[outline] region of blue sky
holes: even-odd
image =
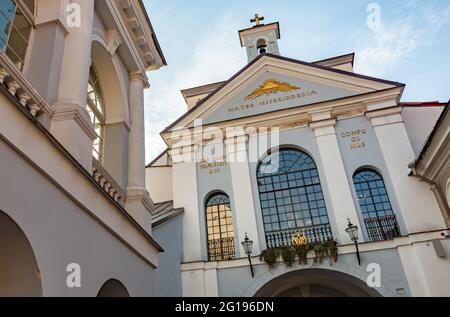
[[[149,74],[151,87],[146,93],[146,157],[148,162],[166,148],[159,134],[162,130],[186,111],[186,106],[179,90],[228,79],[246,65],[246,52],[239,44],[238,30],[252,26],[248,20],[256,13],[266,16],[265,23],[280,21],[281,32],[280,51],[283,56],[309,61],[313,61],[349,53],[356,52],[355,71],[363,74],[405,83],[406,89],[402,101],[448,101],[450,97],[450,0],[408,0],[374,1],[352,0],[270,0],[143,0],[168,63],[167,67]],[[375,3],[380,9],[381,23],[377,29],[370,28],[366,20],[370,14],[367,10],[370,3]]]

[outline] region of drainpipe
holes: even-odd
[[[447,228],[450,228],[450,208],[447,202],[446,198],[436,182],[435,182],[424,176],[419,173],[417,169],[417,161],[415,161],[408,166],[413,171],[410,175],[430,185],[430,188],[433,192],[438,202],[443,217]]]

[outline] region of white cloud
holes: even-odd
[[[432,44],[435,37],[442,27],[450,22],[450,6],[443,10],[427,7],[419,9],[417,1],[411,0],[405,5],[408,7],[414,7],[416,13],[412,15],[402,17],[392,21],[386,22],[387,18],[383,15],[382,25],[379,29],[373,30],[366,28],[356,33],[355,38],[357,47],[356,52],[357,61],[355,67],[356,72],[373,76],[382,76],[404,58],[408,57],[415,50]]]
[[[154,87],[146,94],[146,154],[147,160],[151,160],[166,148],[159,134],[162,130],[173,122],[187,110],[185,102],[181,95],[180,90],[229,79],[235,73],[246,64],[245,53],[239,44],[239,39],[235,26],[238,22],[231,13],[224,13],[221,19],[217,21],[210,31],[193,49],[192,59],[185,62],[185,67],[177,69],[171,74],[166,68],[157,72],[166,72],[168,76],[163,75],[158,77],[158,83],[154,83]],[[172,81],[159,82],[169,77]]]

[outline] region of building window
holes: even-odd
[[[23,70],[25,65],[32,30],[34,23],[34,0],[2,0],[0,6],[0,49],[6,52],[6,54],[12,62],[16,65],[18,69]]]
[[[268,248],[292,245],[292,235],[300,232],[306,236],[310,242],[325,241],[332,238],[332,233],[318,172],[316,165],[311,157],[306,153],[292,149],[287,149],[271,154],[262,161],[259,167],[257,176],[266,240]]]
[[[209,197],[206,203],[206,216],[207,226],[208,248],[208,257],[209,261],[223,261],[235,259],[235,252],[234,233],[230,200],[228,196],[222,193],[216,193]]]
[[[356,191],[362,214],[370,241],[380,241],[389,240],[394,238],[400,236],[399,226],[390,201],[382,176],[376,171],[369,169],[365,169],[356,173],[353,178]]]
[[[101,89],[97,74],[94,67],[92,65],[90,69],[90,74],[88,86],[87,110],[90,116],[92,122],[94,126],[97,136],[93,146],[93,152],[94,158],[100,161],[102,160],[103,140],[103,133],[105,121],[104,114],[104,100],[102,96]]]

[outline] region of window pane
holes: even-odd
[[[266,205],[268,196],[277,197],[273,204],[269,203],[274,210],[269,218],[264,209],[262,211],[268,247],[273,247],[291,244],[291,236],[299,230],[305,232],[310,241],[319,240],[327,240],[332,237],[324,198],[316,165],[310,156],[298,150],[286,149],[271,155],[262,161],[257,173],[259,185],[264,182],[265,187],[260,187],[260,198],[262,206]],[[269,171],[265,169],[264,161],[278,162]],[[322,226],[319,228],[312,228],[313,225]]]
[[[205,207],[208,233],[212,232],[215,235],[208,235],[208,256],[210,261],[216,261],[229,260],[235,257],[234,235],[231,207],[229,197],[224,194],[219,193],[211,196],[208,199]]]
[[[0,4],[0,50],[2,51],[5,49],[8,39],[9,32],[13,17],[14,17],[15,7],[14,2],[11,0],[2,0]]]
[[[7,53],[8,57],[13,61],[20,70],[24,69],[23,68],[27,51],[29,38],[30,36],[32,26],[24,16],[22,12],[17,8],[14,18],[8,42],[8,46]]]

